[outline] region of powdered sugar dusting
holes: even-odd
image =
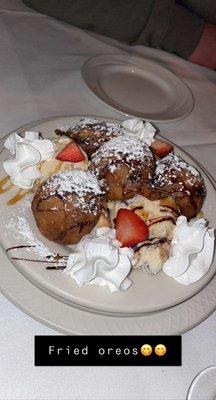
[[[92,194],[97,195],[104,194],[97,179],[91,172],[87,171],[87,172],[79,170],[70,170],[63,173],[56,174],[50,177],[43,185],[49,190],[49,195],[53,195],[57,193],[60,197],[64,198],[65,195],[75,193],[81,198],[87,194]]]
[[[126,162],[135,161],[143,162],[147,159],[153,159],[152,153],[148,146],[143,143],[137,139],[124,135],[126,136],[114,138],[102,145],[94,155],[93,154],[92,160],[95,164],[99,163],[101,159],[105,158],[114,157],[118,160],[121,160],[123,155]]]
[[[81,118],[81,119],[71,122],[73,123],[63,124],[58,124],[58,128],[62,131],[66,131],[79,132],[84,129],[93,129],[93,130],[106,133],[107,136],[112,135],[113,137],[113,135],[117,136],[127,132],[127,130],[120,125],[122,124],[114,123],[115,122],[100,121],[96,119],[86,118]]]
[[[192,186],[198,181],[202,182],[201,181],[202,179],[198,171],[194,167],[190,165],[185,161],[176,155],[170,154],[157,162],[157,166],[155,172],[155,185],[158,186],[169,185],[173,183],[178,178],[179,174],[184,173],[187,179],[187,185]],[[181,182],[179,182],[180,186],[179,189],[181,192]],[[182,182],[182,190],[185,188]]]
[[[30,227],[30,226],[25,217],[18,216],[17,226],[19,230],[19,231],[26,242],[30,245],[34,245],[35,247],[35,252],[39,255],[43,257],[45,257],[51,254],[50,250],[41,242],[36,238]]]
[[[31,205],[29,201],[25,200],[21,202],[22,206],[23,207],[19,207],[19,209],[22,214],[22,215],[17,214],[20,212],[16,209],[14,209],[10,219],[5,227],[16,231],[16,239],[19,235],[24,241],[24,245],[25,244],[32,246],[35,246],[30,250],[32,251],[36,254],[42,257],[44,257],[48,256],[52,254],[52,251],[41,242],[36,236],[33,232],[31,228],[29,223],[24,215],[26,214]]]
[[[74,213],[76,209],[88,214],[89,212],[97,215],[100,209],[101,205],[101,195],[104,194],[104,190],[102,188],[102,183],[100,184],[96,177],[93,173],[89,171],[75,170],[68,170],[68,171],[60,173],[53,175],[44,182],[41,188],[41,196],[44,200],[52,196],[57,196],[61,198],[61,200],[67,204],[73,204]]]

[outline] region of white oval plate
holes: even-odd
[[[151,121],[166,122],[179,120],[187,116],[193,110],[193,96],[188,88],[178,77],[168,70],[155,63],[144,58],[131,55],[111,55],[113,54],[94,57],[87,61],[82,68],[82,76],[87,86],[99,99],[112,108],[126,115],[139,117]]]
[[[162,273],[155,276],[144,275],[141,271],[133,273],[133,286],[125,292],[111,294],[107,289],[94,286],[86,286],[80,289],[71,278],[66,277],[64,273],[57,271],[47,271],[44,264],[24,262],[12,263],[1,251],[0,286],[4,294],[22,309],[29,314],[66,333],[99,334],[119,334],[158,333],[171,334],[182,332],[197,324],[213,311],[216,303],[213,291],[216,285],[215,272],[216,264],[213,264],[208,274],[197,283],[187,287],[179,284]],[[37,231],[29,206],[22,211],[23,205],[20,201],[18,208],[5,206],[5,196],[1,196],[0,202],[2,211],[1,220],[2,224],[1,243],[4,248],[14,245],[24,244],[16,227],[11,227],[11,217],[12,213],[15,224],[18,216],[25,216],[35,237],[51,249],[60,253],[69,251],[66,247],[58,245],[47,240]],[[39,122],[23,127],[17,131],[22,132],[27,129],[40,130],[46,138],[53,136],[54,129],[60,124],[74,123],[79,117],[59,117],[43,122]],[[212,206],[216,200],[215,190],[211,182],[203,170],[201,170],[207,186],[208,193],[204,209],[205,215],[211,226],[216,226],[216,222]],[[175,151],[200,169],[192,159],[179,149]],[[1,152],[1,160],[6,155]],[[7,232],[5,226],[9,227]],[[21,255],[26,256],[26,252]]]

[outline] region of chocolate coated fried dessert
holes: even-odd
[[[72,244],[76,243],[85,235],[91,232],[94,227],[97,223],[101,214],[103,207],[103,191],[96,177],[90,172],[74,170],[53,175],[45,181],[40,186],[34,196],[32,204],[32,209],[38,228],[45,237],[56,242],[64,244]]]
[[[104,143],[108,141],[112,138],[122,134],[123,130],[119,125],[113,123],[105,122],[82,120],[82,119],[73,127],[69,128],[65,130],[58,129],[54,132],[58,135],[65,135],[75,140],[91,159],[92,154]]]
[[[144,190],[145,185],[148,186],[149,182],[152,178],[155,166],[153,154],[147,145],[136,139],[125,135],[120,137],[114,138],[102,145],[93,156],[92,159],[91,169],[95,172],[99,179],[104,179],[108,186],[107,198],[110,200],[121,200],[133,197],[134,195],[138,193],[141,186]]]
[[[193,167],[176,155],[170,154],[158,162],[157,165],[154,176],[153,185],[153,193],[149,197],[155,198],[155,194],[161,197],[165,195],[170,195],[175,201],[183,215],[190,219],[196,216],[200,211],[204,201],[206,193],[204,182],[199,172]]]

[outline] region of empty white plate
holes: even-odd
[[[153,62],[146,59],[128,54],[129,55],[103,55],[92,58],[85,63],[82,69],[82,76],[89,89],[102,101],[112,108],[126,115],[140,117],[147,120],[162,122],[175,121],[183,118],[191,112],[193,108],[193,97],[187,86],[175,75],[166,69]]]

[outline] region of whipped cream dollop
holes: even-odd
[[[168,276],[172,277],[177,281],[185,285],[188,285],[197,281],[208,272],[212,262],[214,251],[214,229],[208,229],[206,220],[202,218],[193,220],[188,223],[185,216],[180,216],[177,220],[173,238],[171,242],[170,258],[163,264],[163,270]]]
[[[39,163],[49,159],[53,156],[54,152],[54,147],[53,143],[49,140],[41,138],[39,132],[26,131],[23,138],[18,133],[13,133],[5,140],[4,147],[10,151],[10,155],[8,159],[3,162],[3,166],[6,172],[10,177],[12,183],[17,186],[23,189],[31,189],[36,179],[41,178],[41,173],[38,168]]]
[[[150,146],[151,144],[154,140],[154,136],[156,132],[156,128],[149,122],[147,121],[145,122],[140,119],[129,119],[122,122],[122,127],[128,130],[131,135],[136,138]]]
[[[128,248],[121,248],[120,242],[116,240],[116,233],[115,229],[105,228],[97,228],[96,231],[83,237],[75,247],[73,252],[69,256],[65,272],[71,276],[77,283],[80,287],[86,284],[90,284],[102,286],[107,286],[111,292],[124,290],[128,289],[132,282],[127,277],[131,269],[131,262],[133,255],[133,251]]]

